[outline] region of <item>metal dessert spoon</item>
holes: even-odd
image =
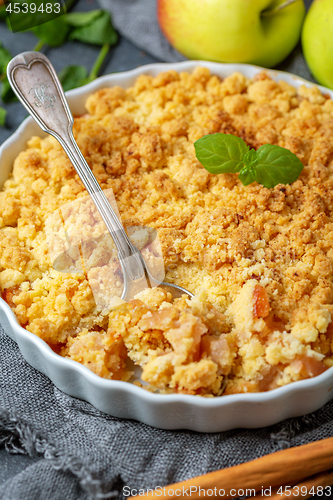
[[[155,286],[160,286],[171,293],[174,299],[185,294],[193,298],[192,293],[180,286],[155,279],[150,272],[140,252],[131,242],[126,232],[82,154],[74,138],[72,130],[74,121],[60,82],[52,65],[48,58],[39,52],[25,52],[13,58],[7,66],[7,76],[13,90],[19,99],[44,132],[48,133],[55,137],[63,148],[80,178],[102,218],[116,246],[119,260],[123,272],[124,286],[121,297],[124,300],[130,300],[141,289],[146,288],[149,282]]]

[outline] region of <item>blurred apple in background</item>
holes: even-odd
[[[307,63],[313,75],[320,84],[333,89],[333,0],[314,0],[306,17],[302,33],[302,40],[303,52]]]
[[[161,29],[174,47],[188,58],[193,59],[203,59],[231,63],[250,63],[268,67],[273,67],[286,58],[298,42],[305,13],[305,8],[303,0],[158,0],[158,17]]]

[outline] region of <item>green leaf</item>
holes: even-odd
[[[6,9],[7,5],[2,5],[0,8],[0,20],[5,20],[7,16],[7,14]]]
[[[258,162],[256,166],[256,181],[267,188],[271,188],[280,183],[283,184],[290,184],[298,179],[299,176],[303,169],[303,165],[296,155],[287,149],[275,145],[265,144],[258,149],[257,152]]]
[[[5,123],[7,112],[3,107],[0,107],[0,126],[4,126],[5,124]]]
[[[102,11],[101,15],[94,20],[88,25],[83,26],[76,29],[71,33],[69,38],[72,40],[77,40],[81,42],[98,45],[102,45],[106,44],[113,45],[117,42],[117,34],[112,25],[111,21],[111,17],[108,12]]]
[[[69,25],[64,21],[63,16],[53,19],[53,20],[32,28],[32,30],[37,37],[44,43],[52,47],[56,47],[62,45],[66,40],[69,33],[70,29]]]
[[[238,172],[243,168],[244,164],[243,158],[249,150],[249,148],[243,140],[237,136],[218,133],[205,136],[195,142],[194,145],[197,158],[208,171],[213,174],[226,173],[234,173]]]
[[[0,73],[5,73],[6,71],[7,65],[12,58],[12,56],[8,50],[4,47],[2,45],[0,41]]]
[[[3,102],[6,103],[12,102],[17,100],[17,98],[12,89],[7,78],[6,76],[2,82],[1,91],[1,97]]]
[[[243,160],[246,167],[247,166],[254,165],[258,163],[258,157],[256,151],[253,149],[252,149],[244,156]]]
[[[59,74],[59,78],[65,91],[75,88],[79,87],[86,83],[88,77],[86,68],[84,66],[75,65],[71,66],[68,66],[62,69]]]
[[[250,165],[242,167],[244,168],[239,172],[239,180],[242,182],[244,186],[246,186],[252,183],[256,180],[256,170],[254,166]]]
[[[65,16],[64,17],[65,22],[71,26],[78,28],[79,27],[85,26],[93,22],[96,18],[100,17],[103,12],[102,10],[91,10],[93,11],[85,12],[76,12],[70,13]]]

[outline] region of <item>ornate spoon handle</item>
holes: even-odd
[[[74,121],[61,85],[53,67],[47,57],[40,53],[32,52],[25,52],[13,58],[8,65],[7,70],[8,79],[14,91],[22,103],[40,126],[42,130],[54,136],[59,142],[65,151],[96,206],[117,247],[119,259],[124,273],[128,279],[133,281],[143,279],[145,272],[140,254],[137,249],[130,241],[123,227],[77,145],[73,135],[72,129]]]
[[[43,130],[56,138],[65,151],[92,199],[117,247],[119,260],[124,276],[124,287],[121,299],[130,300],[139,290],[147,287],[147,278],[149,279],[151,286],[162,286],[172,293],[173,297],[177,297],[186,294],[190,297],[194,297],[192,293],[177,285],[163,282],[151,275],[147,265],[137,248],[130,241],[126,232],[78,147],[75,141],[72,130],[74,121],[61,85],[50,60],[42,54],[37,52],[25,52],[14,57],[8,65],[7,70],[8,80],[19,99]]]

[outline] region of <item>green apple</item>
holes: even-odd
[[[320,84],[333,89],[333,0],[314,0],[306,17],[302,32],[302,40],[303,52],[307,63],[313,75]]]
[[[303,0],[158,0],[158,18],[162,30],[173,46],[187,57],[191,59],[206,59],[220,62],[235,63],[250,63],[268,67],[273,67],[286,58],[298,42],[305,13],[305,8]]]

